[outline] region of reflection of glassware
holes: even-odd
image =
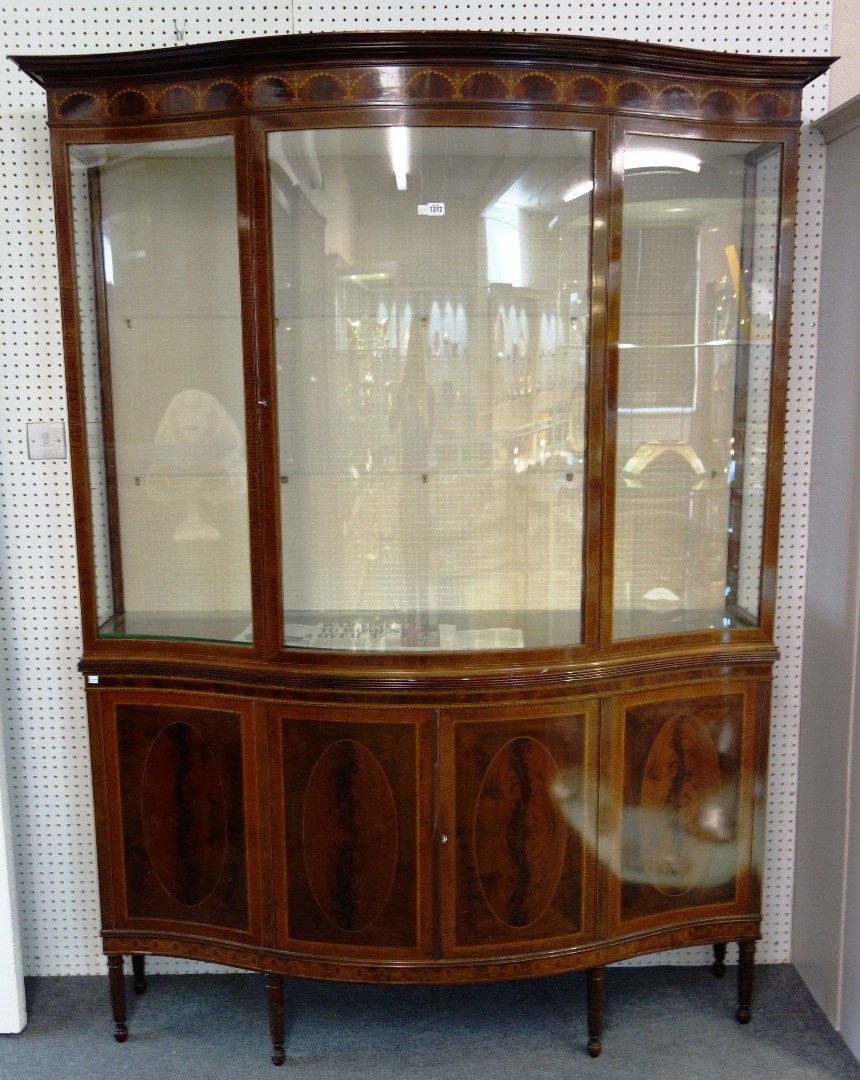
[[[161,504],[178,504],[184,508],[184,514],[174,533],[174,541],[181,544],[199,544],[220,540],[220,532],[201,516],[200,501],[212,503],[238,500],[245,494],[246,480],[242,441],[237,426],[216,397],[204,391],[189,389],[176,394],[167,406],[155,436],[152,461],[146,481],[146,490],[149,497]]]
[[[392,327],[396,324],[392,321],[396,310],[396,304],[391,313],[382,318],[367,316],[362,316],[355,319],[347,318],[347,343],[363,357],[379,358],[387,355],[391,347],[391,339]]]

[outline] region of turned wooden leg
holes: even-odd
[[[604,989],[604,967],[587,970],[587,1015],[589,1039],[587,1049],[590,1056],[594,1059],[600,1055],[602,1048],[600,1037],[603,1017]]]
[[[738,996],[738,1007],[736,1015],[738,1022],[745,1024],[749,1023],[751,1018],[751,1004],[753,984],[754,961],[756,944],[754,940],[747,940],[739,943]]]
[[[269,1021],[272,1044],[272,1052],[271,1059],[274,1065],[279,1066],[283,1065],[285,1061],[284,1037],[285,1027],[283,976],[269,973],[266,978]]]
[[[114,1037],[116,1041],[122,1043],[128,1039],[128,1030],[126,1024],[126,997],[124,965],[124,957],[120,955],[108,955],[108,965],[109,981],[114,1024]]]
[[[725,975],[726,970],[725,959],[727,947],[726,943],[715,943],[713,946],[714,959],[711,970],[714,975],[721,978]]]
[[[133,984],[135,994],[140,995],[144,993],[147,987],[145,972],[145,955],[132,954],[132,965],[134,981]]]

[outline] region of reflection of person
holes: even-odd
[[[405,581],[404,593],[407,610],[413,613],[417,622],[421,623],[429,608],[431,519],[428,488],[424,485],[427,479],[433,435],[435,404],[433,390],[426,380],[426,319],[419,325],[414,321],[408,329],[407,352],[400,383],[395,394],[390,415],[391,431],[400,431],[402,476],[399,502],[400,540]]]
[[[201,518],[198,505],[200,500],[212,503],[240,499],[245,492],[246,480],[242,440],[236,425],[217,398],[204,391],[189,389],[177,393],[168,404],[155,436],[153,460],[146,481],[147,495],[158,503],[183,505],[185,513],[174,534],[176,542],[196,542],[219,539],[220,533]]]

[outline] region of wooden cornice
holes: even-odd
[[[824,73],[834,60],[829,57],[771,57],[714,52],[615,39],[501,32],[452,31],[300,34],[215,42],[142,51],[75,55],[10,56],[17,66],[46,89],[74,84],[84,87],[116,81],[224,77],[284,67],[306,69],[374,65],[483,64],[511,68],[543,66],[565,69],[621,70],[630,74],[672,73],[680,77],[710,77],[760,81],[767,84],[802,86]]]

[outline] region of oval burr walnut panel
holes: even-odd
[[[429,775],[424,764],[431,759],[431,713],[427,711],[354,710],[339,708],[307,714],[300,707],[272,706],[269,711],[273,795],[279,820],[273,831],[275,878],[276,931],[280,947],[319,954],[327,948],[355,948],[408,957],[429,952],[433,922],[428,912],[431,890],[418,891],[422,867],[429,863],[432,827]]]
[[[321,911],[337,927],[348,932],[358,932],[366,929],[379,917],[389,898],[394,880],[398,853],[398,821],[393,792],[379,761],[364,745],[350,739],[343,739],[327,747],[314,765],[305,794],[302,823],[304,857],[309,883]]]
[[[613,765],[613,801],[617,816],[614,828],[620,844],[611,888],[610,927],[627,931],[673,923],[685,911],[697,910],[704,915],[734,915],[745,911],[750,885],[751,836],[748,811],[755,765],[755,712],[757,696],[746,683],[732,693],[717,687],[713,693],[686,697],[674,690],[633,697],[616,704],[616,737]]]
[[[476,867],[487,904],[500,921],[512,927],[529,927],[544,914],[556,893],[564,866],[567,843],[567,826],[557,798],[562,785],[559,767],[546,747],[535,738],[521,737],[509,741],[496,752],[485,774],[478,798],[473,836]]]
[[[646,762],[640,797],[640,840],[644,865],[652,885],[665,896],[681,896],[702,881],[717,839],[712,824],[719,819],[721,784],[719,760],[714,744],[704,727],[695,717],[679,714],[667,721],[658,733]]]
[[[165,890],[179,903],[186,906],[197,906],[212,894],[221,876],[227,853],[227,808],[218,766],[206,741],[196,728],[184,722],[176,722],[163,729],[155,739],[146,760],[141,785],[141,813],[144,842],[154,871]]]
[[[257,887],[256,861],[249,851],[248,833],[257,834],[256,820],[246,821],[244,784],[256,785],[254,761],[246,757],[248,732],[253,720],[249,709],[242,703],[241,712],[171,703],[158,699],[125,701],[107,696],[102,707],[106,751],[116,762],[111,779],[124,881],[114,884],[118,928],[161,927],[165,924],[205,925],[210,936],[254,933],[248,891]]]
[[[440,769],[454,776],[453,805],[443,806],[442,817],[454,834],[443,850],[441,870],[443,884],[442,943],[444,955],[467,955],[476,948],[488,954],[509,952],[512,948],[529,951],[575,945],[590,940],[593,933],[596,862],[596,707],[586,700],[564,711],[518,706],[452,711],[441,716]]]

